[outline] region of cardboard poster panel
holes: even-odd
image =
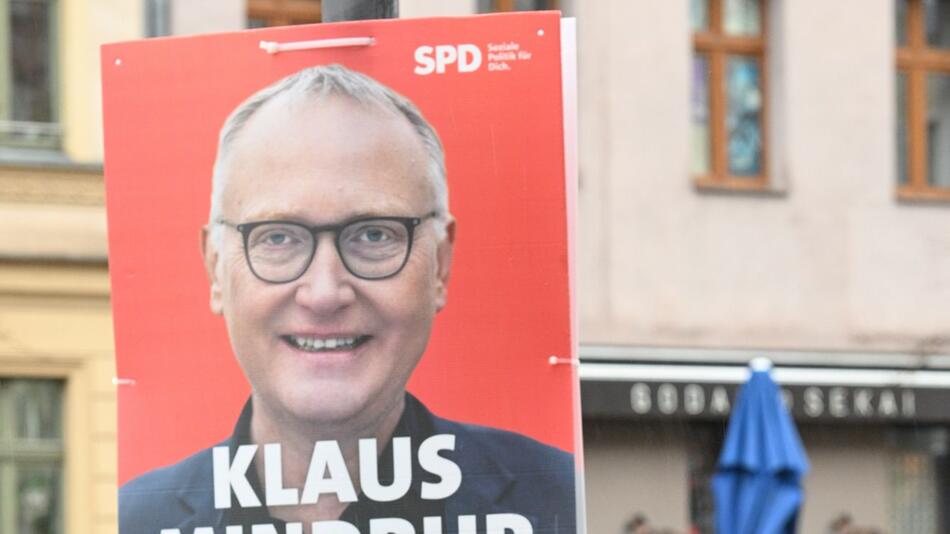
[[[102,47],[109,244],[119,395],[120,534],[299,533],[575,533],[576,374],[573,365],[549,363],[574,359],[558,13],[325,24],[113,44]],[[262,40],[299,49],[269,53],[259,47]]]

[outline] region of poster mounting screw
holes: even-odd
[[[548,359],[548,363],[552,366],[568,364],[571,365],[578,365],[579,361],[577,359],[567,358],[562,358],[555,355],[551,355]]]

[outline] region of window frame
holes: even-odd
[[[31,152],[60,152],[63,148],[64,133],[62,126],[60,87],[60,0],[25,0],[29,3],[45,4],[48,11],[48,52],[50,121],[46,122],[30,121],[18,121],[6,118],[12,104],[12,75],[13,51],[10,42],[12,38],[11,15],[10,3],[15,0],[0,0],[0,80],[0,121],[0,147],[16,151]],[[16,135],[19,130],[48,140],[31,142],[27,140],[22,140]]]
[[[928,149],[927,111],[928,99],[927,76],[932,73],[950,74],[950,49],[931,48],[926,41],[924,0],[907,0],[907,6],[905,32],[906,42],[902,45],[895,40],[896,59],[895,88],[898,74],[904,73],[906,81],[906,140],[907,146],[906,169],[897,169],[897,197],[903,199],[950,200],[950,187],[934,186],[928,183]],[[902,171],[907,172],[907,183],[902,184],[899,179]],[[894,4],[896,21],[897,4],[901,0],[896,0]],[[898,112],[895,96],[895,120]],[[895,139],[895,147],[900,143],[901,139]]]
[[[59,377],[35,376],[9,376],[0,374],[0,382],[14,382],[20,380],[42,380],[60,382],[59,410],[61,419],[60,438],[19,439],[8,425],[16,422],[16,415],[8,391],[0,387],[0,421],[7,422],[0,425],[0,491],[1,495],[16,495],[17,491],[15,470],[18,465],[57,465],[60,477],[59,494],[58,523],[64,532],[68,530],[69,525],[66,520],[67,511],[65,450],[66,432],[66,380]],[[15,498],[0,499],[0,527],[3,532],[16,532],[19,514],[16,508],[17,502]]]
[[[699,55],[706,56],[708,63],[707,97],[709,108],[709,153],[710,169],[708,174],[692,175],[695,186],[701,189],[720,189],[744,191],[768,191],[771,187],[768,170],[769,166],[769,117],[768,30],[768,0],[759,0],[759,34],[755,36],[729,35],[724,30],[724,0],[707,0],[707,28],[703,30],[691,30],[692,44],[692,59]],[[762,102],[759,123],[761,139],[761,172],[756,176],[736,176],[729,173],[727,117],[728,113],[728,97],[726,89],[726,64],[729,56],[738,56],[755,59],[759,67]]]
[[[301,24],[318,23],[322,21],[322,1],[313,2],[304,0],[247,0],[246,14],[248,21],[252,19],[265,20],[268,27]]]

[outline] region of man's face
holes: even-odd
[[[313,263],[297,281],[276,285],[257,279],[246,264],[240,232],[226,227],[219,245],[205,241],[206,263],[211,281],[211,308],[225,317],[233,349],[253,389],[256,406],[280,417],[320,424],[341,424],[371,427],[399,404],[407,381],[426,347],[435,313],[444,305],[451,252],[452,227],[442,239],[435,226],[446,222],[430,218],[416,228],[411,253],[403,269],[394,277],[376,281],[357,278],[343,266],[330,233],[318,235]],[[339,223],[360,216],[420,217],[435,209],[435,199],[426,175],[427,157],[421,142],[405,118],[340,97],[311,98],[284,94],[270,101],[254,114],[234,141],[224,166],[228,176],[222,199],[222,218],[237,224],[265,220],[290,220],[313,226]],[[314,349],[317,345],[356,339],[355,347]]]

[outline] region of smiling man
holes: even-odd
[[[234,353],[253,390],[230,438],[218,446],[129,482],[120,490],[120,534],[301,533],[326,534],[575,533],[573,460],[569,454],[513,433],[438,418],[405,390],[407,382],[426,349],[435,316],[446,304],[456,222],[449,212],[443,151],[437,134],[411,102],[370,78],[337,65],[307,68],[258,92],[236,108],[222,128],[215,169],[209,222],[203,232],[203,253],[210,284],[210,310],[224,318]]]

